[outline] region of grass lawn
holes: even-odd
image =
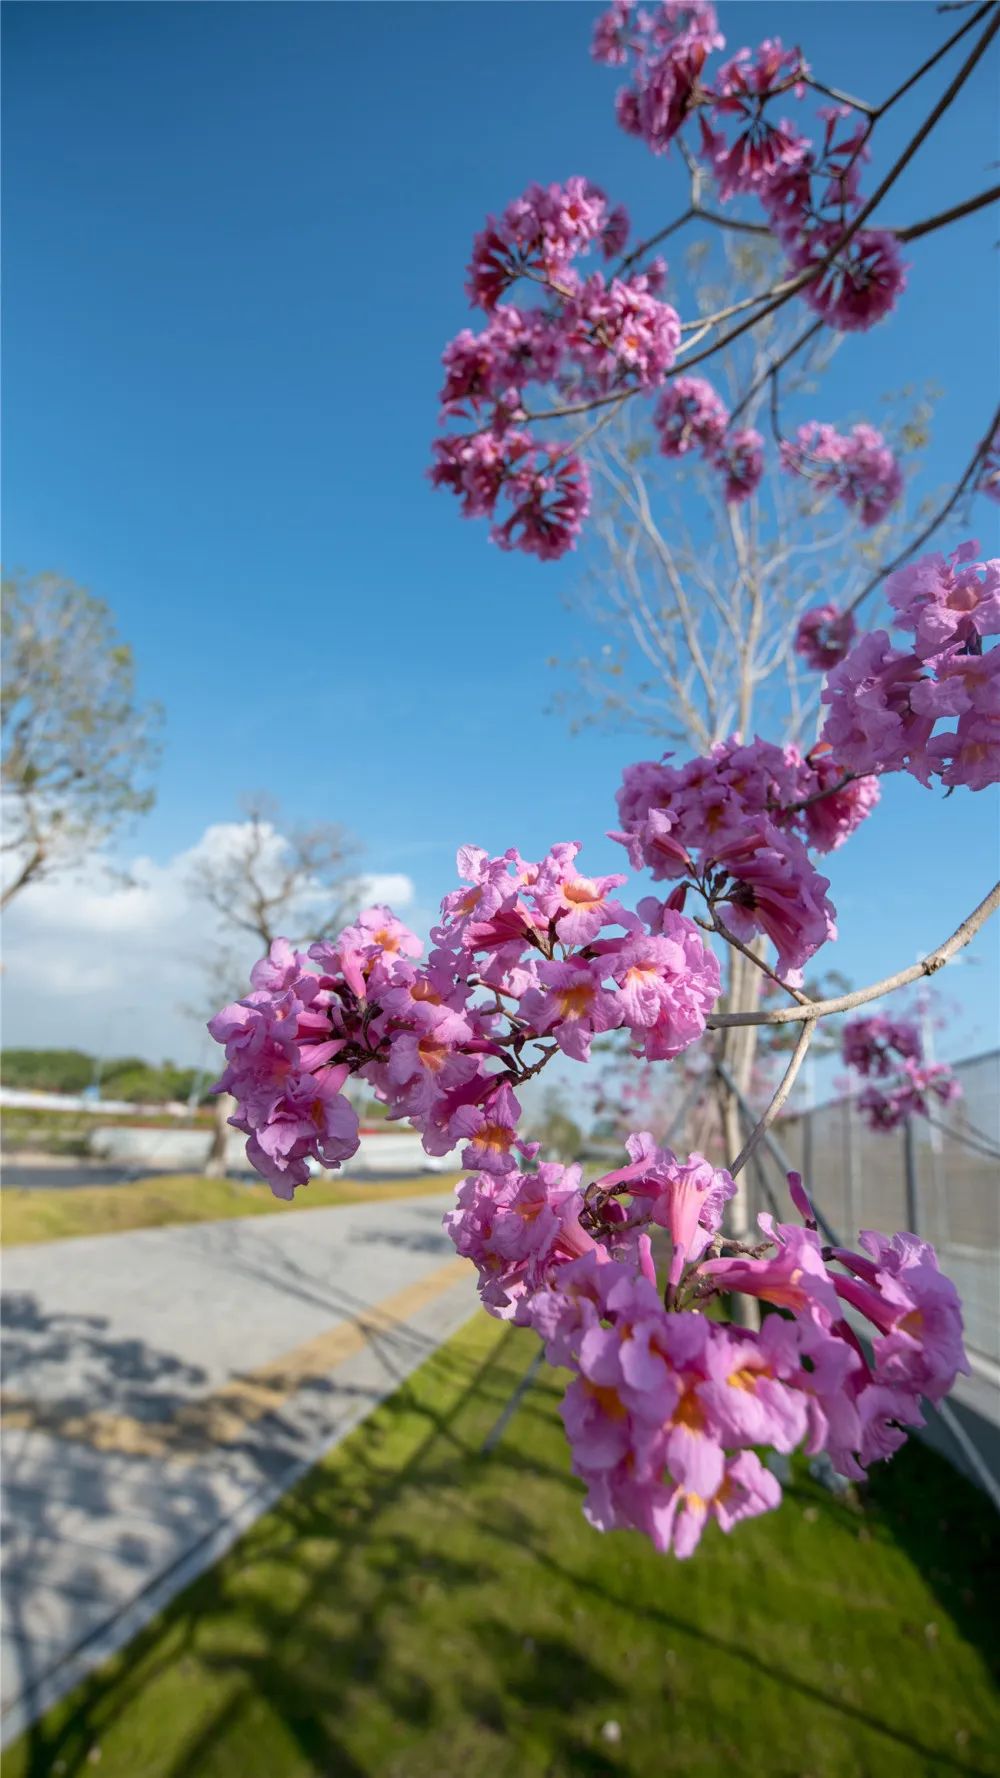
[[[478,1317],[121,1656],[56,1709],[5,1756],[4,1778],[47,1778],[99,1770],[102,1778],[616,1778],[697,1778],[861,1778],[997,1772],[1000,1714],[988,1677],[988,1643],[997,1594],[986,1567],[994,1523],[989,1505],[931,1452],[914,1445],[874,1482],[863,1505],[842,1505],[803,1478],[790,1491],[783,1510],[724,1539],[714,1531],[687,1565],[660,1558],[634,1533],[600,1537],[583,1523],[557,1416],[558,1378],[539,1377],[491,1453],[481,1446],[535,1350],[532,1338]]]
[[[461,1174],[427,1174],[418,1180],[338,1181],[314,1180],[297,1194],[294,1206],[275,1199],[266,1185],[190,1175],[157,1176],[124,1185],[47,1189],[5,1188],[0,1196],[0,1240],[6,1246],[153,1227],[218,1220],[405,1197],[452,1191]]]

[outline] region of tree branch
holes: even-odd
[[[707,1021],[708,1028],[716,1029],[755,1024],[773,1025],[817,1018],[850,1010],[936,972],[948,963],[955,954],[967,945],[988,919],[1000,906],[1000,883],[998,883],[979,905],[941,946],[917,963],[865,988],[837,997],[813,1002],[807,1007],[780,1008],[770,1012],[721,1014],[711,1016]]]
[[[923,221],[893,231],[900,242],[910,242],[951,223],[986,206],[1000,198],[1000,184],[994,186]]]
[[[766,1132],[777,1118],[789,1095],[815,1031],[815,1008],[821,1003],[814,1003],[814,1007],[799,1014],[806,1020],[781,1081],[764,1113],[750,1134],[744,1147],[728,1169],[734,1179],[752,1155]]]

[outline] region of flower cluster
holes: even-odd
[[[633,58],[633,82],[618,93],[616,108],[620,127],[643,140],[654,153],[663,154],[701,97],[700,78],[707,56],[726,42],[718,30],[714,7],[703,0],[667,0],[653,13],[635,9],[629,0],[615,0],[609,11],[598,20],[591,47],[595,60],[620,68]]]
[[[857,1105],[868,1126],[874,1130],[893,1130],[913,1115],[929,1116],[931,1099],[947,1104],[961,1096],[961,1085],[946,1064],[924,1064],[922,1044],[917,1026],[909,1020],[892,1020],[883,1014],[848,1021],[842,1035],[842,1060],[869,1083],[858,1095]]]
[[[495,516],[500,499],[511,503],[510,517],[495,522],[490,536],[503,547],[519,547],[548,560],[572,547],[589,505],[586,471],[572,448],[540,440],[526,428],[525,394],[530,384],[553,387],[562,398],[589,399],[658,386],[673,366],[681,337],[677,312],[659,297],[666,274],[661,261],[630,275],[581,274],[576,261],[594,249],[610,258],[624,250],[629,223],[624,208],[610,208],[602,191],[579,176],[562,185],[532,186],[476,237],[466,288],[471,302],[488,316],[482,332],[463,329],[443,352],[442,420],[461,418],[475,425],[471,432],[445,434],[435,442],[431,481],[458,494],[464,516]],[[540,302],[524,308],[503,300],[516,284],[539,293]]]
[[[885,630],[865,634],[830,673],[820,698],[829,708],[822,736],[848,771],[862,774],[906,769],[926,785],[935,774],[950,788],[961,785],[978,790],[1000,780],[1000,649],[983,650],[984,638],[1000,633],[1000,559],[977,561],[978,544],[964,543],[948,557],[931,554],[896,572],[886,583],[897,629],[914,632],[913,648],[896,648]],[[938,726],[957,718],[953,730]]]
[[[866,424],[857,424],[848,435],[839,434],[833,426],[817,422],[812,422],[799,428],[794,441],[783,440],[780,450],[782,468],[811,481],[819,492],[832,491],[850,509],[856,511],[863,525],[869,527],[881,521],[900,497],[903,487],[902,472],[895,456],[880,432]]]
[[[793,645],[796,653],[802,656],[810,667],[817,671],[826,672],[845,658],[855,637],[856,627],[854,619],[850,612],[841,612],[833,603],[825,603],[804,613],[797,626]]]
[[[596,59],[616,67],[632,63],[632,81],[617,94],[617,117],[622,128],[661,154],[696,111],[700,125],[697,151],[715,177],[721,202],[748,193],[760,202],[772,232],[785,249],[791,274],[804,274],[801,296],[829,325],[845,332],[868,328],[889,313],[905,286],[905,271],[895,236],[885,229],[851,228],[863,205],[859,176],[867,159],[870,125],[847,104],[819,107],[815,137],[809,137],[773,108],[790,96],[803,99],[810,75],[800,49],[784,47],[779,39],[765,40],[753,51],[743,47],[709,76],[704,65],[712,51],[726,47],[712,5],[668,0],[650,12],[617,0],[598,22],[591,50]]]
[[[670,382],[658,401],[653,415],[661,452],[667,457],[680,458],[695,449],[709,465],[722,474],[726,502],[737,503],[749,497],[759,485],[763,472],[763,439],[754,428],[730,429],[728,409],[711,384],[703,378],[678,376]]]
[[[475,1265],[484,1307],[541,1335],[548,1361],[571,1372],[562,1412],[576,1471],[587,1486],[586,1516],[599,1528],[637,1527],[661,1550],[690,1555],[710,1517],[724,1529],[780,1503],[780,1485],[758,1452],[826,1451],[841,1474],[861,1478],[871,1460],[890,1455],[921,1420],[920,1395],[939,1400],[965,1363],[958,1301],[929,1247],[908,1236],[862,1235],[858,1252],[821,1246],[811,1205],[796,1175],[788,1183],[805,1227],[761,1216],[759,1243],[726,1240],[721,1225],[734,1180],[698,1153],[681,1158],[645,1132],[627,1139],[628,1161],[584,1186],[580,1169],[549,1162],[520,1133],[520,1089],[558,1051],[585,1062],[596,1034],[622,1029],[636,1054],[651,1060],[676,1058],[703,1034],[720,992],[719,962],[681,908],[688,886],[703,895],[716,927],[748,938],[766,931],[788,973],[830,933],[833,915],[799,834],[835,846],[870,804],[875,784],[844,784],[830,756],[733,741],[683,769],[647,762],[628,772],[619,800],[629,849],[659,877],[687,877],[665,902],[649,896],[634,913],[617,898],[623,876],[583,877],[576,843],[555,844],[540,862],[464,846],[457,859],[459,886],[444,897],[426,961],[419,940],[384,906],[366,910],[338,936],[301,952],[280,939],[252,972],[250,993],[210,1021],[228,1064],[216,1090],[233,1093],[250,1160],[283,1198],[307,1181],[311,1162],[335,1168],[358,1147],[358,1124],[344,1088],[358,1076],[396,1118],[408,1118],[431,1154],[459,1148],[467,1176],[445,1223],[457,1250]],[[912,1091],[940,1091],[908,1025],[870,1019],[851,1039],[850,1056],[881,1078],[887,1057],[901,1057]],[[757,1333],[714,1318],[718,1300],[740,1291],[770,1309]]]
[[[622,907],[613,894],[627,879],[583,877],[576,864],[578,844],[561,842],[539,863],[528,863],[514,850],[494,859],[475,846],[462,848],[457,863],[463,886],[445,897],[426,963],[418,961],[422,944],[384,906],[368,910],[336,939],[314,945],[303,955],[281,939],[253,972],[251,994],[215,1015],[209,1030],[226,1049],[227,1067],[216,1089],[236,1096],[233,1124],[248,1135],[247,1156],[281,1197],[308,1180],[310,1159],[335,1168],[358,1148],[357,1118],[343,1091],[349,1076],[360,1076],[395,1118],[406,1118],[418,1129],[428,1153],[443,1154],[461,1146],[463,1165],[507,1175],[531,1149],[517,1135],[521,1107],[514,1091],[557,1051],[584,1062],[595,1034],[625,1029],[636,1052],[652,1059],[671,1059],[701,1036],[720,992],[719,963],[692,921],[656,903],[651,922]]]
[[[744,47],[720,68],[708,96],[715,127],[701,114],[701,149],[717,180],[719,195],[723,202],[740,193],[764,194],[776,179],[784,179],[802,165],[809,151],[809,142],[784,119],[776,121],[766,113],[771,100],[791,92],[801,99],[805,90],[803,80],[807,72],[799,49],[785,49],[778,39],[764,41],[755,53]],[[735,141],[726,134],[725,124],[735,128]]]
[[[649,1536],[657,1549],[689,1557],[711,1518],[724,1530],[780,1504],[781,1487],[757,1450],[827,1452],[841,1474],[860,1479],[871,1461],[891,1455],[922,1420],[919,1397],[940,1400],[966,1364],[958,1299],[929,1246],[908,1235],[862,1234],[859,1252],[821,1247],[810,1203],[796,1174],[788,1182],[806,1226],[759,1218],[762,1241],[750,1249],[723,1240],[723,1207],[735,1189],[731,1177],[696,1154],[682,1159],[644,1133],[628,1139],[629,1163],[581,1189],[580,1170],[544,1164],[532,1173],[482,1173],[463,1182],[446,1224],[457,1249],[478,1267],[482,1303],[492,1313],[532,1327],[543,1340],[547,1361],[572,1373],[561,1409],[576,1472],[587,1486],[585,1516],[601,1530],[630,1526]],[[771,1307],[758,1333],[739,1328],[703,1313],[721,1293],[745,1292]],[[663,1282],[657,1278],[650,1233],[659,1230],[669,1246]],[[872,1344],[868,1357],[855,1329],[859,1324]]]
[[[843,843],[879,800],[876,778],[851,778],[825,748],[804,758],[793,746],[781,748],[757,738],[745,746],[736,737],[678,768],[664,760],[640,762],[626,769],[618,799],[621,830],[612,836],[625,845],[634,868],[649,867],[654,878],[681,882],[669,905],[681,905],[688,885],[702,896],[720,929],[746,941],[764,933],[776,947],[778,972],[790,980],[823,943],[836,935],[834,910],[826,895],[829,883],[814,867],[806,846],[827,852]],[[643,902],[639,910],[651,917],[653,903]]]
[[[490,518],[492,541],[552,560],[574,547],[590,505],[588,474],[573,439],[540,437],[534,426],[664,387],[653,418],[664,454],[677,458],[695,449],[719,473],[727,502],[742,502],[755,492],[764,471],[764,441],[753,427],[736,427],[718,393],[702,377],[677,376],[685,329],[663,293],[667,267],[648,255],[658,236],[624,256],[630,228],[627,212],[584,175],[560,183],[531,185],[476,235],[466,283],[469,300],[487,319],[480,332],[465,327],[444,350],[441,423],[462,419],[468,430],[446,430],[435,442],[431,481],[457,494],[463,516]],[[801,101],[814,83],[800,49],[771,39],[736,52],[710,72],[707,58],[725,46],[710,0],[664,0],[652,10],[615,0],[594,28],[593,55],[601,62],[631,71],[617,102],[619,123],[659,155],[696,113],[700,129],[687,159],[697,154],[714,176],[721,202],[749,195],[763,208],[764,226],[786,255],[786,278],[775,286],[784,296],[799,295],[829,327],[842,331],[866,330],[892,311],[907,279],[896,234],[883,228],[858,226],[864,207],[860,175],[869,157],[870,115],[845,103],[819,107],[810,136],[779,111],[789,97]],[[857,424],[847,436],[820,422],[810,422],[780,448],[784,467],[833,492],[869,527],[881,521],[902,493],[902,475],[893,451],[875,428]],[[995,492],[996,450],[984,458],[979,488]],[[580,269],[587,255],[619,260],[616,270]]]

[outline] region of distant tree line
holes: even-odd
[[[178,1066],[168,1059],[158,1066],[136,1056],[99,1059],[79,1049],[42,1049],[10,1048],[0,1051],[0,1078],[7,1088],[75,1094],[97,1085],[102,1097],[145,1103],[188,1101],[194,1094],[199,1102],[206,1098],[210,1081],[204,1070]]]

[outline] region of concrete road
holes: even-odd
[[[131,1636],[472,1313],[475,1303],[473,1271],[457,1259],[439,1224],[447,1201],[441,1194],[394,1202],[64,1241],[12,1250],[4,1257],[3,1710],[4,1743]]]

